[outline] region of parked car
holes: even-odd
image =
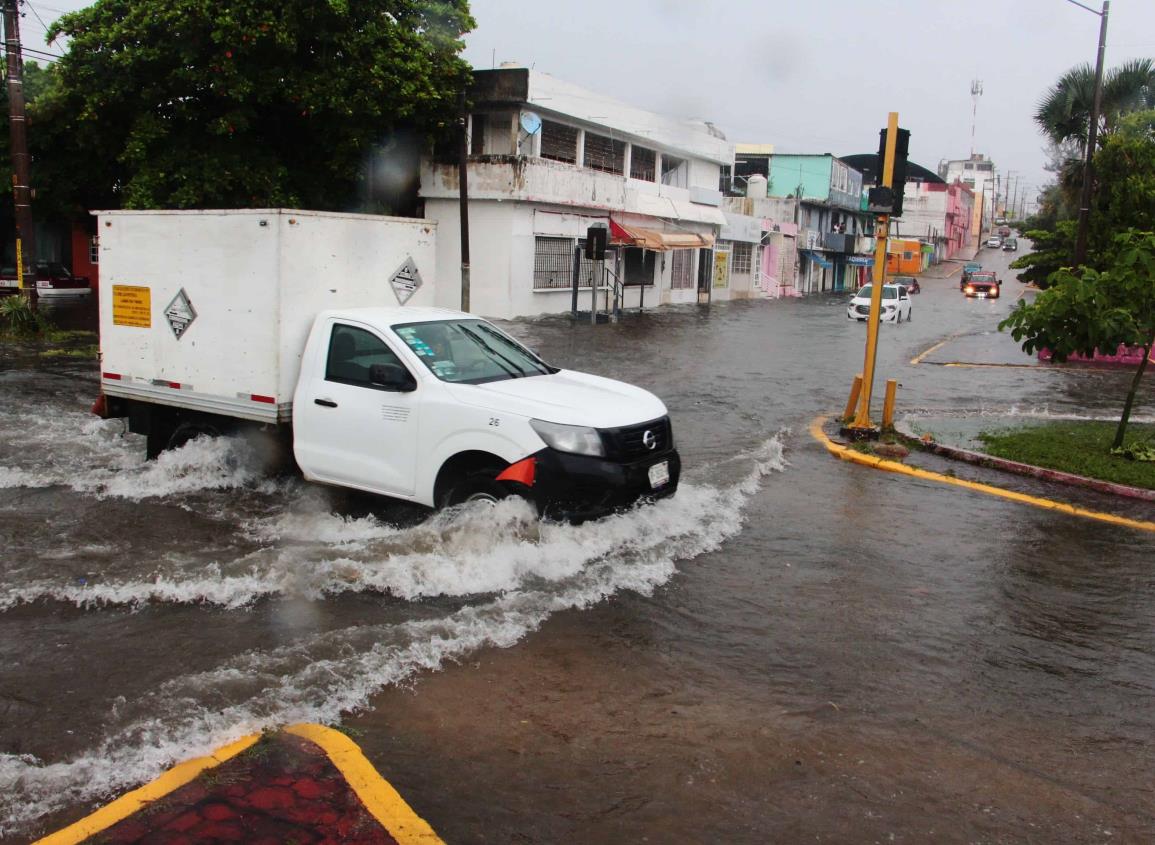
[[[911,276],[896,276],[892,278],[891,283],[906,287],[910,294],[919,294],[921,291],[920,285],[917,279]]]
[[[992,235],[986,242],[986,246],[989,248],[1000,248],[1002,244],[1002,241],[1000,237],[996,235]]]
[[[1001,281],[994,272],[981,272],[973,274],[962,290],[967,297],[984,298],[999,298]]]
[[[879,320],[901,323],[905,319],[909,321],[912,316],[912,305],[908,289],[904,285],[894,284],[884,284],[882,291],[882,308]],[[873,284],[867,284],[858,290],[848,304],[847,318],[859,321],[866,321],[869,316]]]
[[[36,266],[36,284],[38,295],[42,297],[57,296],[87,296],[92,292],[89,277],[73,275],[69,269],[59,262],[44,262]],[[20,281],[15,267],[0,268],[0,292],[14,292],[20,289]]]
[[[1003,251],[1017,251],[1017,238],[1011,237],[1004,240],[1002,247]]]
[[[981,271],[982,267],[980,263],[976,262],[969,262],[964,265],[960,280],[960,290],[963,289],[973,273]]]

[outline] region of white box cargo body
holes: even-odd
[[[97,212],[100,243],[100,315],[102,387],[104,394],[262,422],[288,422],[304,346],[315,317],[323,309],[407,305],[421,306],[434,304],[436,223],[429,220],[281,209],[257,210],[230,210]]]

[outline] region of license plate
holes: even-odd
[[[670,479],[668,461],[663,461],[650,467],[648,471],[649,481],[652,489],[657,489],[667,484]]]
[[[0,280],[0,287],[9,287],[14,288],[19,286],[18,280]]]

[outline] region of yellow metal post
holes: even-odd
[[[896,397],[897,381],[894,379],[888,379],[886,384],[883,413],[882,428],[888,430],[893,428]]]
[[[870,405],[874,380],[883,286],[885,279],[889,219],[889,215],[879,215],[875,228],[876,243],[870,314],[868,319],[863,381],[859,407],[851,427],[863,429],[873,428],[870,418]],[[888,116],[887,140],[882,171],[882,184],[886,187],[892,187],[898,130],[898,112],[891,112]]]
[[[842,416],[843,421],[848,421],[853,417],[859,398],[862,385],[863,375],[860,373],[855,376],[853,381],[851,390],[845,410]]]

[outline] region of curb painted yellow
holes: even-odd
[[[432,828],[412,810],[400,795],[376,770],[350,738],[335,730],[316,724],[299,724],[284,728],[285,732],[304,738],[321,747],[369,811],[386,829],[400,845],[445,845]]]
[[[33,845],[75,845],[102,832],[161,798],[192,781],[202,773],[223,763],[250,747],[259,740],[260,735],[254,734],[242,738],[215,751],[210,755],[178,764],[153,781],[124,795],[81,820],[38,841]]]
[[[1150,532],[1155,532],[1155,522],[1136,520],[1081,508],[1068,504],[1025,494],[986,484],[955,478],[938,473],[908,466],[899,462],[858,452],[831,440],[824,430],[826,418],[819,416],[810,424],[810,432],[830,453],[843,460],[895,473],[938,482],[1058,512]]]
[[[385,781],[364,756],[357,745],[345,735],[320,725],[305,723],[285,727],[284,732],[303,738],[321,748],[371,814],[400,845],[445,845],[429,825],[415,813],[391,785]],[[219,749],[210,755],[178,764],[153,781],[126,794],[70,826],[37,841],[34,845],[77,845],[102,832],[190,782],[204,772],[229,760],[255,744],[261,736],[254,733]]]

